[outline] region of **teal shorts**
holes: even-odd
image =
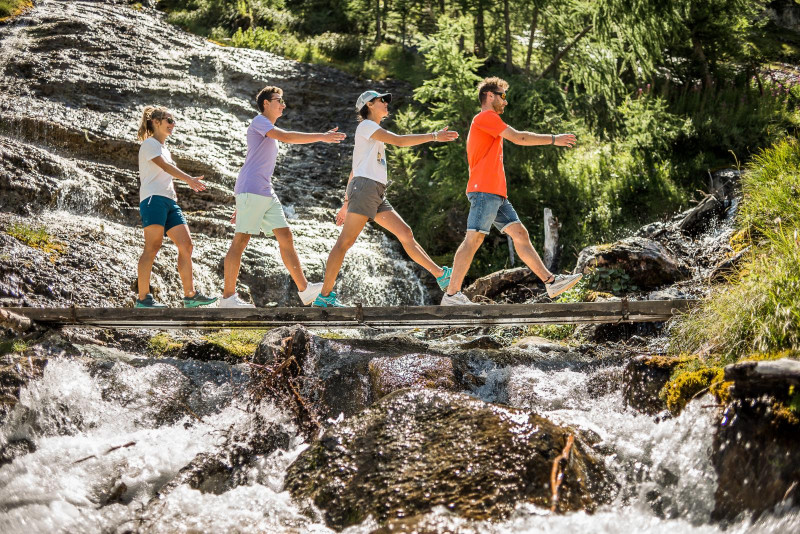
[[[262,232],[267,236],[271,236],[275,228],[288,228],[289,226],[284,214],[281,203],[276,195],[266,196],[250,193],[241,193],[236,195],[236,225],[235,232],[244,234],[257,235]]]
[[[164,227],[165,236],[167,231],[176,226],[188,224],[181,209],[175,200],[167,197],[156,195],[152,195],[141,202],[139,208],[143,227],[147,227],[151,225],[159,225]]]

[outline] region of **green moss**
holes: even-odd
[[[158,355],[164,356],[165,355],[177,353],[183,345],[183,342],[177,340],[166,333],[162,332],[150,338],[148,343],[150,351]]]
[[[668,408],[672,413],[677,414],[683,410],[688,402],[704,390],[710,390],[711,384],[722,384],[724,377],[723,369],[719,367],[704,367],[694,368],[694,361],[677,367],[670,380],[663,388],[661,394],[665,400]]]
[[[536,336],[551,340],[558,341],[566,340],[572,336],[576,329],[576,325],[533,325],[525,329],[523,337]]]
[[[25,352],[30,346],[29,342],[13,339],[0,339],[0,355],[13,354],[19,354]]]
[[[0,21],[22,14],[25,11],[33,6],[33,2],[30,0],[0,0]]]
[[[202,337],[212,345],[216,346],[230,354],[243,358],[252,355],[268,330],[226,330],[207,334]]]
[[[18,223],[13,223],[5,229],[6,233],[11,236],[30,247],[38,249],[48,254],[54,255],[63,253],[66,249],[66,245],[58,241],[42,227],[38,227],[30,226]]]

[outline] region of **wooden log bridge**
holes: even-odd
[[[417,306],[318,308],[282,307],[260,308],[197,308],[193,309],[173,308],[148,309],[126,308],[5,308],[10,313],[25,317],[38,324],[56,327],[141,328],[176,329],[263,328],[299,324],[310,327],[359,328],[415,327],[432,328],[450,326],[462,327],[504,325],[607,323],[664,321],[677,314],[684,313],[698,301],[687,300],[626,301],[628,300],[602,302],[482,305],[470,306]]]

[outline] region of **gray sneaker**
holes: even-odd
[[[583,275],[581,274],[575,274],[571,275],[555,275],[553,282],[544,284],[548,295],[550,298],[554,298],[572,288],[580,281]]]
[[[472,305],[478,305],[472,302],[466,295],[459,291],[453,295],[449,295],[445,292],[442,298],[440,306],[449,306]]]

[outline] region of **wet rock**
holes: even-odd
[[[502,341],[493,336],[480,336],[461,344],[460,343],[459,348],[464,349],[473,349],[494,350],[503,348],[505,346]]]
[[[688,212],[678,226],[679,231],[685,234],[695,236],[708,229],[711,224],[723,215],[726,207],[723,201],[716,195],[708,195]]]
[[[4,422],[9,413],[18,402],[21,389],[30,381],[41,377],[48,360],[44,358],[22,357],[18,355],[7,355],[3,358],[5,362],[0,363],[0,423]]]
[[[28,439],[23,438],[21,439],[14,439],[9,441],[0,448],[0,467],[1,467],[12,462],[17,458],[33,452],[36,450],[36,445]]]
[[[303,326],[277,328],[267,334],[254,355],[253,362],[265,368],[257,370],[259,378],[254,381],[253,388],[263,388],[271,395],[285,397],[300,421],[315,421],[306,428],[312,436],[314,426],[329,419],[335,419],[341,414],[348,417],[359,413],[385,394],[400,387],[419,385],[449,389],[469,389],[473,384],[465,360],[431,350],[425,343],[408,336],[392,334],[380,336],[376,339],[328,339],[314,336]],[[299,404],[292,388],[304,400]]]
[[[536,350],[544,353],[555,352],[568,352],[569,348],[565,346],[548,339],[537,336],[527,336],[516,341],[514,345],[519,348],[525,350]]]
[[[527,267],[511,269],[501,270],[478,279],[469,286],[464,289],[463,293],[472,299],[477,296],[481,296],[494,300],[504,291],[513,287],[520,285],[532,285],[540,279]]]
[[[733,364],[726,366],[724,372],[725,380],[735,383],[730,391],[732,396],[738,398],[757,398],[763,395],[768,395],[780,401],[788,400],[793,389],[800,386],[800,361],[792,358],[783,358],[778,360],[756,361],[750,361]]]
[[[744,512],[754,519],[778,505],[798,507],[798,496],[797,490],[800,485],[800,458],[797,453],[797,447],[800,442],[800,420],[786,409],[776,411],[773,398],[765,397],[758,399],[737,399],[726,408],[714,437],[712,451],[712,462],[717,475],[717,489],[715,493],[715,507],[711,517],[716,520],[732,520]]]
[[[368,410],[330,429],[289,467],[285,486],[296,499],[309,499],[322,509],[328,525],[338,530],[359,523],[371,514],[380,522],[424,513],[437,506],[444,506],[456,514],[473,519],[503,518],[509,515],[518,503],[526,502],[549,509],[551,503],[550,478],[554,460],[561,454],[574,431],[557,426],[542,417],[519,410],[492,405],[462,394],[425,390],[401,390],[387,396]],[[592,510],[610,497],[609,474],[578,434],[559,491],[557,511]]]
[[[240,427],[230,429],[226,432],[223,444],[213,451],[199,454],[172,479],[159,490],[158,495],[163,498],[180,486],[185,484],[204,493],[221,494],[231,489],[249,482],[250,465],[261,457],[279,449],[288,450],[292,436],[279,423],[266,421],[258,412]]]
[[[585,248],[581,251],[574,272],[588,274],[595,268],[618,269],[628,274],[632,283],[641,288],[652,288],[673,283],[686,278],[689,273],[685,266],[681,265],[667,249],[658,242],[640,237],[633,237],[608,245],[603,245]]]
[[[456,378],[456,373],[451,359],[447,357],[422,354],[408,354],[403,356],[374,358],[369,362],[368,366],[373,398],[378,399],[396,390],[408,388],[424,388],[454,391],[461,389]]]
[[[182,359],[191,359],[205,362],[213,360],[223,361],[230,364],[237,364],[242,362],[242,358],[219,344],[212,343],[206,340],[191,340],[181,346],[176,357]]]
[[[648,356],[642,355],[632,359],[625,368],[622,379],[623,387],[623,400],[625,405],[648,415],[654,415],[666,410],[666,402],[659,397],[659,393],[666,384],[676,366],[680,363],[678,359],[660,356]]]

